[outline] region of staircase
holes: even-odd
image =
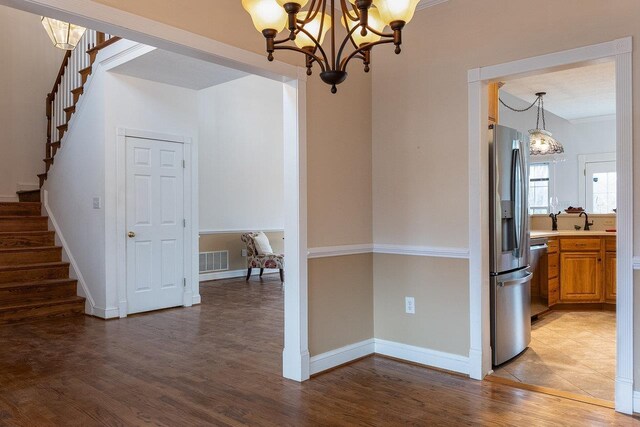
[[[0,325],[60,317],[79,315],[84,313],[85,299],[77,296],[77,281],[69,278],[69,263],[62,261],[62,248],[55,245],[54,232],[48,230],[48,218],[41,215],[41,202],[22,202],[0,203]]]
[[[76,111],[76,105],[84,92],[85,86],[93,70],[93,65],[100,50],[120,40],[121,38],[87,29],[78,44],[77,48],[72,51],[68,51],[65,55],[51,92],[46,96],[47,137],[45,148],[45,171],[38,175],[40,189],[48,178],[48,173],[53,166],[56,153],[62,148],[63,137],[67,131],[69,122]],[[18,193],[20,200],[27,201],[30,195]]]

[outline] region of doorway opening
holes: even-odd
[[[10,6],[39,15],[60,19],[121,37],[126,42],[136,43],[211,65],[277,82],[280,86],[281,142],[283,200],[279,203],[282,215],[281,230],[287,237],[287,244],[284,250],[287,261],[287,292],[284,296],[284,345],[281,364],[283,376],[300,382],[309,378],[309,369],[307,313],[306,220],[306,75],[295,66],[280,62],[269,63],[261,56],[220,43],[214,40],[165,25],[134,18],[129,14],[96,3],[79,5],[72,1],[62,1],[54,7],[40,2],[11,2]],[[161,117],[146,115],[142,110],[139,115],[126,117],[106,130],[104,199],[93,203],[105,210],[105,269],[107,277],[107,298],[114,298],[115,306],[103,310],[109,317],[126,316],[129,311],[129,296],[126,284],[129,271],[127,267],[128,239],[126,228],[132,225],[127,223],[126,158],[127,140],[139,139],[162,142],[186,142],[191,138],[192,151],[184,154],[184,159],[194,178],[198,176],[198,158],[197,133],[185,132],[181,128],[169,129],[171,121]],[[187,253],[181,265],[183,269],[183,306],[200,303],[199,286],[199,239],[198,186],[197,179],[192,179],[190,188],[181,195],[185,210],[190,207],[190,216],[176,219],[183,224],[185,238],[182,243]],[[101,68],[105,73],[125,62],[121,55],[107,62],[95,64],[93,72]],[[147,263],[148,272],[176,268],[174,276],[178,278],[177,265],[171,266],[160,257],[155,263]],[[173,204],[158,204],[159,208],[175,209],[178,205],[179,195],[176,191]],[[143,126],[129,125],[129,119],[140,119],[155,123]],[[184,69],[173,69],[173,78],[180,79]],[[130,81],[140,78],[131,76],[117,77],[112,72],[111,77]],[[184,105],[185,97],[173,97],[174,104]],[[150,307],[141,306],[130,311],[146,311]],[[147,64],[149,72],[154,73],[154,64]],[[157,124],[162,124],[163,130],[157,131]],[[184,114],[180,117],[188,121],[189,117]],[[120,100],[126,102],[129,93]],[[243,176],[248,171],[238,171]],[[176,305],[173,301],[165,305]],[[148,105],[161,105],[153,102]]]
[[[492,376],[523,384],[570,393],[612,405],[615,398],[616,334],[615,314],[616,304],[616,143],[615,62],[609,61],[555,72],[536,74],[505,81],[498,90],[500,108],[495,116],[500,125],[515,129],[525,136],[538,120],[535,109],[524,110],[535,93],[546,91],[544,116],[547,128],[563,146],[563,152],[544,155],[530,153],[528,167],[528,207],[530,238],[529,269],[533,275],[529,288],[531,329],[529,344],[517,355],[494,365]]]
[[[587,191],[579,188],[579,171],[586,188],[586,170],[578,171],[578,152],[573,152],[570,159],[542,159],[528,167],[532,229],[551,230],[550,213],[564,212],[558,218],[558,232],[554,235],[530,236],[547,238],[544,272],[537,275],[547,279],[546,284],[537,284],[531,289],[551,311],[541,310],[533,324],[532,337],[541,343],[543,334],[547,341],[540,351],[551,360],[555,355],[551,341],[561,342],[566,335],[580,347],[580,353],[558,358],[574,357],[583,362],[592,358],[587,349],[597,352],[598,343],[606,342],[608,362],[589,363],[582,367],[573,367],[574,392],[600,396],[601,401],[614,399],[616,410],[627,413],[633,412],[632,308],[632,183],[630,154],[632,145],[629,88],[631,84],[631,40],[627,38],[605,43],[469,71],[471,188],[470,203],[471,230],[470,237],[471,350],[472,377],[480,379],[494,370],[491,343],[491,313],[489,289],[489,198],[485,193],[485,183],[489,184],[488,137],[485,128],[488,123],[489,88],[493,83],[526,82],[526,78],[541,78],[561,72],[577,72],[587,70],[589,66],[610,67],[615,77],[615,117],[607,127],[600,120],[573,118],[574,124],[583,124],[594,137],[604,128],[615,129],[614,136],[594,138],[600,151],[591,152],[600,155],[615,152],[616,166],[615,180],[597,175],[601,171],[593,171],[592,209],[609,209],[609,200],[615,200],[615,218],[609,213],[581,214],[568,208],[581,207],[578,192],[583,193],[586,206]],[[609,383],[606,393],[587,383],[596,375],[601,375],[614,384],[613,394]],[[539,364],[529,369],[530,379],[536,379],[535,369],[545,362],[539,355],[527,350],[518,358],[524,361],[529,357]],[[594,322],[599,323],[596,328],[571,335],[566,331]],[[573,163],[571,178],[560,179],[562,164]],[[576,195],[565,198],[559,190],[565,185]],[[570,137],[562,139],[551,127],[546,126],[563,145]],[[539,91],[554,92],[548,87],[536,88],[529,97]],[[607,147],[604,139],[615,140],[614,149]],[[525,131],[535,128],[534,122],[524,127]],[[578,214],[577,218],[565,213],[564,209]],[[585,234],[575,237],[577,226]],[[611,185],[615,186],[615,198],[612,197]],[[518,372],[525,377],[525,367]],[[560,388],[557,383],[546,388]],[[615,365],[608,364],[613,358]]]

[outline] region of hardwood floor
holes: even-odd
[[[87,317],[60,319],[30,324],[0,326],[0,426],[93,425],[164,425],[168,426],[239,425],[429,425],[517,425],[521,426],[568,425],[629,425],[640,422],[634,418],[617,414],[612,410],[488,382],[483,382],[374,356],[318,376],[303,384],[281,379],[283,292],[278,276],[269,275],[261,281],[254,277],[247,283],[242,279],[203,283],[201,289],[203,305],[187,309],[179,308],[108,321]]]

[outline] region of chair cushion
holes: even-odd
[[[255,244],[258,255],[272,254],[273,250],[266,235],[262,232],[258,232],[254,237]]]

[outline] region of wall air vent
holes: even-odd
[[[228,270],[229,266],[228,265],[229,253],[226,249],[225,251],[221,251],[203,252],[199,253],[199,272],[204,273],[222,271]]]

